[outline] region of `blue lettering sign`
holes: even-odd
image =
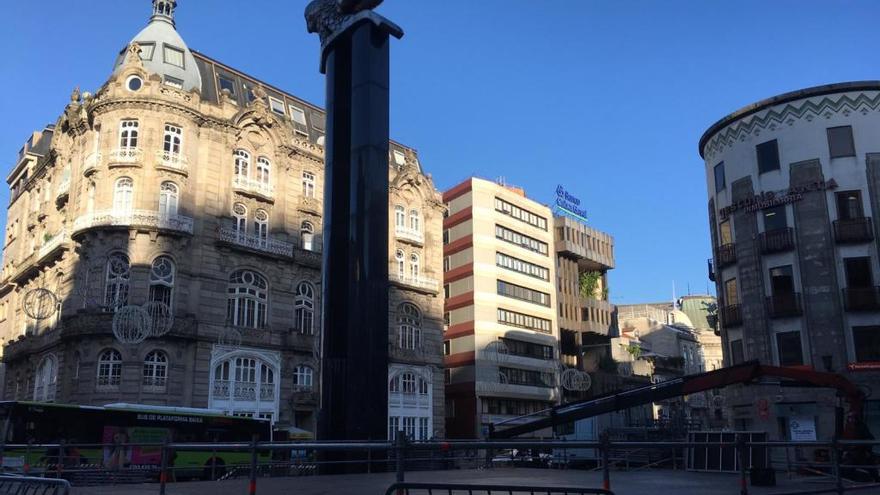
[[[557,196],[556,201],[556,205],[558,209],[567,214],[574,217],[579,220],[586,222],[586,211],[580,208],[580,199],[569,193],[562,185],[558,185],[556,192]]]

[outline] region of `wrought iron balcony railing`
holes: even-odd
[[[723,268],[736,263],[737,259],[735,246],[732,242],[727,244],[724,244],[718,247],[716,254],[716,258],[718,269]]]
[[[847,311],[876,311],[880,310],[880,287],[875,286],[871,287],[850,287],[842,289],[845,307]]]
[[[185,155],[162,150],[157,150],[155,155],[157,160],[156,164],[160,167],[180,172],[186,174],[188,173],[188,160]]]
[[[292,257],[294,244],[269,237],[266,238],[248,234],[234,229],[222,228],[219,231],[221,241],[255,250],[286,257]]]
[[[874,237],[872,220],[870,216],[861,218],[847,219],[840,219],[833,222],[836,242],[841,244],[860,243],[872,241]]]
[[[795,317],[803,314],[803,310],[801,302],[801,294],[796,292],[777,294],[766,298],[768,313],[771,318],[778,318]]]
[[[721,316],[722,326],[729,327],[738,326],[742,324],[742,313],[740,304],[729,305],[720,307],[719,312]]]
[[[141,149],[137,148],[118,148],[111,151],[108,157],[109,164],[140,164],[142,161],[143,153]]]
[[[765,254],[777,253],[791,251],[794,247],[794,232],[792,228],[783,228],[762,232],[759,237],[761,252]]]

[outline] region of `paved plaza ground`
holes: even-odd
[[[647,470],[632,472],[613,471],[611,475],[612,491],[621,495],[671,495],[688,494],[711,495],[739,495],[738,476],[730,474],[712,474],[665,470]],[[495,468],[487,470],[469,470],[414,472],[406,474],[406,481],[425,482],[601,487],[601,473],[581,470],[558,470],[519,468]],[[382,495],[394,479],[394,473],[362,475],[316,476],[288,478],[259,478],[257,484],[257,495]],[[247,479],[214,482],[188,482],[168,484],[166,495],[247,495]],[[81,487],[73,489],[73,495],[158,495],[158,484],[147,484],[131,486]],[[761,495],[833,487],[830,483],[815,480],[789,480],[782,473],[778,478],[778,486],[772,488],[750,487],[750,493]],[[865,494],[880,494],[880,487],[854,492]]]

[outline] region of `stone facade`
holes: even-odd
[[[173,14],[153,16],[150,23],[121,54],[111,78],[93,95],[76,91],[57,123],[30,139],[8,179],[11,190],[0,290],[0,330],[6,374],[5,398],[85,404],[124,402],[222,409],[230,413],[272,417],[279,428],[294,426],[314,431],[318,404],[321,310],[344,310],[321,300],[324,117],[323,110],[185,47],[167,32],[173,29]],[[444,436],[442,349],[441,245],[443,205],[429,175],[424,174],[414,150],[392,142],[389,159],[391,228],[388,259],[391,269],[389,316],[389,400],[400,405],[391,416],[427,419],[405,422],[416,437]],[[114,335],[114,315],[126,306],[141,306],[152,300],[167,305],[175,319],[165,335],[127,344]],[[179,79],[163,72],[163,62],[197,67],[200,79],[189,70]],[[409,378],[418,375],[419,390],[395,389],[395,380]],[[161,318],[151,313],[148,327],[161,328]],[[405,210],[405,224],[395,224],[395,210]],[[405,253],[403,271],[398,270],[399,251]]]
[[[874,136],[880,129],[880,85],[875,81],[835,84],[796,91],[753,104],[718,121],[701,137],[700,152],[705,161],[713,251],[710,278],[716,282],[719,296],[718,312],[725,365],[752,360],[776,366],[794,366],[841,373],[865,390],[876,390],[880,377],[880,302],[877,221],[872,217],[878,210]],[[817,439],[828,440],[833,436],[837,401],[834,391],[767,385],[730,388],[724,402],[735,429],[768,431],[771,438],[788,438],[789,422],[814,423]],[[880,401],[869,395],[866,402],[866,419],[874,434],[880,429]]]

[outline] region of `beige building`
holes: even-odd
[[[273,418],[278,429],[295,426],[314,431],[320,384],[321,247],[324,166],[324,114],[322,109],[187,48],[174,26],[175,0],[154,0],[151,22],[121,51],[109,80],[93,94],[76,91],[56,124],[28,139],[7,179],[11,191],[0,284],[0,330],[6,374],[5,399],[91,404],[122,402],[213,408],[233,414]],[[442,361],[441,235],[443,203],[412,149],[392,143],[389,159],[391,224],[388,260],[391,267],[389,316],[389,428],[402,428],[418,439],[444,435]]]
[[[444,279],[446,300],[445,315],[447,326],[444,339],[446,355],[447,430],[450,437],[469,438],[485,435],[487,425],[542,411],[558,403],[560,398],[558,385],[559,330],[557,319],[552,214],[549,208],[527,198],[522,190],[477,178],[471,178],[444,193],[443,198],[448,210],[444,225]]]

